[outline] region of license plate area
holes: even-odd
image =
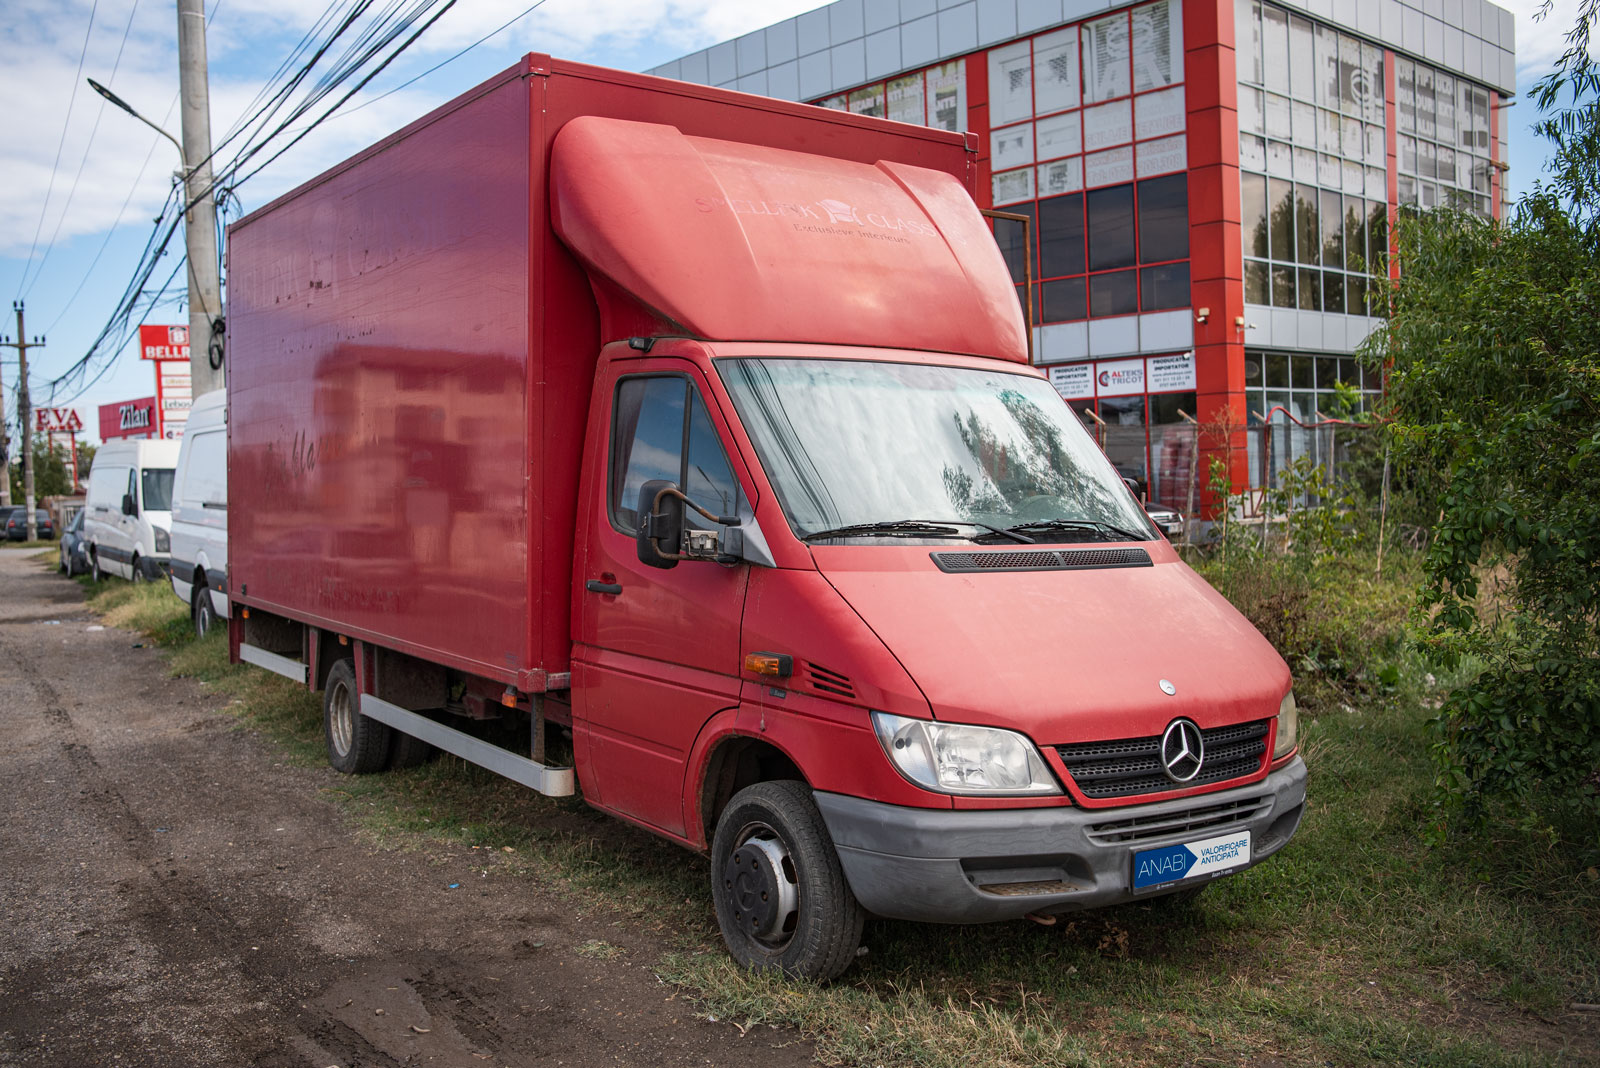
[[[1224,835],[1137,851],[1132,854],[1131,888],[1134,893],[1148,892],[1189,881],[1202,882],[1215,875],[1250,864],[1252,854],[1252,835],[1248,829]]]

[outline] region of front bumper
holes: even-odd
[[[1252,866],[1284,847],[1297,828],[1304,810],[1306,767],[1299,757],[1256,784],[1172,801],[1094,810],[1067,807],[981,810],[915,809],[825,792],[814,794],[853,893],[866,910],[887,918],[947,923],[979,923],[1106,906],[1204,884],[1193,879],[1136,895],[1130,888],[1133,852],[1248,829],[1252,832]]]

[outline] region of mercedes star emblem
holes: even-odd
[[[1197,725],[1188,719],[1176,719],[1169,724],[1162,737],[1160,755],[1163,768],[1167,777],[1176,783],[1188,783],[1198,775],[1203,762],[1203,736]]]

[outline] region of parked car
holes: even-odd
[[[62,535],[60,541],[60,558],[59,569],[61,573],[70,577],[89,570],[89,561],[87,551],[87,544],[83,537],[83,532],[86,510],[80,510]]]
[[[196,634],[203,637],[218,619],[226,619],[230,613],[227,592],[227,474],[226,391],[217,389],[198,398],[192,407],[181,445],[173,484],[170,573],[173,592],[188,605]]]
[[[6,539],[14,541],[23,541],[27,539],[26,506],[9,506],[5,519]],[[36,509],[35,514],[38,540],[52,540],[55,536],[54,525],[49,513],[41,509]]]
[[[110,442],[99,449],[90,476],[86,499],[85,539],[89,542],[90,569],[97,580],[104,575],[116,575],[136,581],[151,580],[165,576],[170,552],[170,512],[174,469],[180,445],[177,441],[135,440]]]
[[[1184,532],[1185,521],[1182,513],[1177,510],[1152,502],[1147,501],[1144,506],[1146,512],[1150,519],[1172,542],[1181,538]]]

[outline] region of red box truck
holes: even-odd
[[[330,761],[354,774],[412,762],[437,746],[551,795],[581,790],[587,803],[707,855],[719,926],[739,962],[817,978],[836,976],[855,957],[864,915],[963,923],[1046,915],[1198,888],[1282,849],[1302,818],[1304,787],[1289,669],[1266,641],[1180,560],[1028,357],[1024,322],[1002,258],[972,197],[977,147],[966,136],[534,56],[233,225],[228,232],[231,655],[323,690]]]

